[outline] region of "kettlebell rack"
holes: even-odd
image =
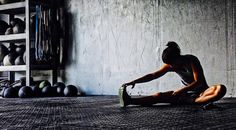
[[[32,29],[30,23],[31,14],[36,12],[36,8],[38,4],[42,4],[42,2],[37,3],[37,0],[26,0],[22,2],[9,3],[9,4],[0,5],[0,14],[5,14],[9,15],[9,19],[13,19],[15,15],[24,15],[25,17],[25,33],[14,34],[4,35],[0,35],[0,43],[10,43],[8,44],[20,43],[24,42],[25,44],[26,61],[25,65],[20,65],[4,66],[0,66],[0,71],[3,72],[9,72],[8,77],[10,81],[14,81],[15,79],[15,72],[20,71],[25,72],[26,81],[26,85],[29,86],[32,84],[30,80],[32,70],[50,70],[52,73],[52,82],[53,84],[57,82],[57,76],[58,64],[57,60],[59,59],[57,55],[58,48],[54,49],[52,49],[53,53],[51,60],[49,64],[32,64],[31,58],[32,52],[31,51],[32,42],[34,43],[37,39],[32,35],[36,35],[32,31]],[[54,47],[53,43],[52,45],[51,44],[52,48]]]

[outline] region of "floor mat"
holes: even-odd
[[[18,98],[14,99],[0,99],[0,129],[25,129],[29,130],[34,129],[54,129],[58,130],[83,129],[199,129],[236,129],[236,98],[227,98],[215,103],[217,107],[209,110],[203,110],[201,106],[193,105],[172,106],[164,104],[160,104],[150,107],[128,106],[127,108],[123,109],[119,107],[118,96],[93,96],[89,97],[71,97],[43,98],[21,99]]]

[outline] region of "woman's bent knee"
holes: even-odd
[[[224,97],[227,91],[227,89],[225,85],[220,84],[216,86],[219,88],[219,92],[218,93],[217,98],[220,99]]]
[[[204,103],[213,102],[219,100],[224,97],[224,94],[225,96],[227,90],[225,86],[220,84],[219,85],[215,85],[206,90],[201,96],[195,99],[195,102],[198,103]]]

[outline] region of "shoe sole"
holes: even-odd
[[[123,94],[124,90],[124,87],[121,87],[119,90],[119,97],[120,103],[120,107],[125,107],[124,98],[123,100],[123,96],[124,92]]]

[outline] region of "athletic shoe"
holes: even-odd
[[[121,86],[119,90],[119,95],[120,103],[120,107],[127,107],[125,106],[129,105],[129,103],[131,99],[131,97],[127,94],[126,89],[126,87],[122,86]]]

